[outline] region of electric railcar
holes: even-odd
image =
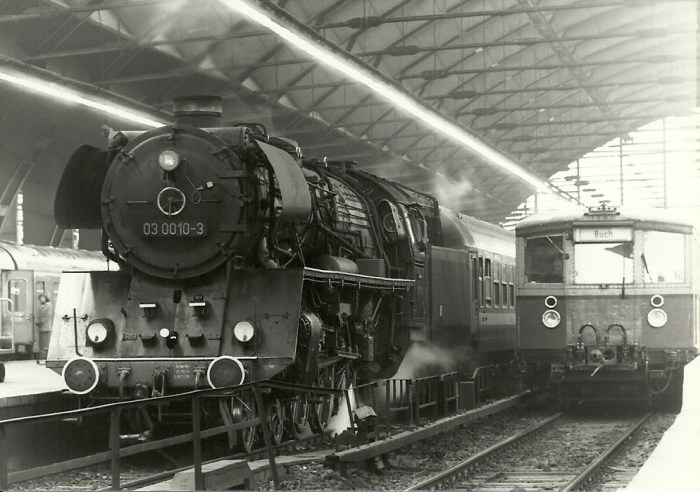
[[[660,210],[642,212],[611,208],[604,205],[584,212],[525,218],[516,228],[518,271],[517,318],[519,334],[519,347],[532,381],[553,383],[563,401],[586,400],[653,400],[664,395],[671,399],[681,397],[683,366],[696,356],[699,343],[698,316],[698,235],[692,224]]]
[[[140,398],[208,387],[224,387],[271,378],[311,386],[343,388],[358,380],[392,377],[412,343],[445,348],[461,360],[465,371],[500,360],[512,360],[515,352],[514,243],[513,233],[439,207],[436,198],[356,169],[354,163],[302,159],[295,142],[270,136],[261,125],[244,124],[220,128],[221,103],[214,98],[176,99],[174,124],[143,132],[113,132],[107,151],[83,146],[74,153],[59,184],[55,209],[56,221],[64,227],[101,228],[105,255],[122,265],[121,272],[95,272],[68,276],[61,286],[57,317],[64,321],[51,343],[47,365],[62,374],[71,391],[97,398]],[[317,429],[328,424],[330,405],[308,405],[300,399],[278,402],[271,395],[276,413],[289,415],[300,426],[308,417]],[[240,401],[236,408],[220,409],[224,421],[243,416],[255,403]],[[78,207],[70,198],[78,189],[85,200]]]

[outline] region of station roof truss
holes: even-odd
[[[544,181],[590,151],[662,117],[686,114],[697,106],[697,3],[692,0],[381,0],[240,0],[325,50],[329,50],[505,156],[531,176]],[[499,222],[535,191],[532,186],[368,88],[230,8],[237,0],[6,0],[0,4],[0,69],[41,78],[168,120],[173,97],[188,94],[220,94],[224,99],[224,123],[262,122],[272,134],[297,140],[307,156],[357,160],[360,168],[437,195],[449,207],[488,221]],[[27,112],[33,138],[0,138],[0,154],[13,158],[3,162],[0,173],[8,184],[0,188],[0,216],[18,189],[34,182],[49,197],[57,180],[38,175],[38,162],[61,170],[72,146],[80,145],[79,125],[66,124],[71,111],[55,103],[63,117],[49,117],[53,106],[43,105],[40,110]],[[9,102],[17,90],[0,80],[0,97]],[[12,132],[12,114],[4,114],[1,131]]]

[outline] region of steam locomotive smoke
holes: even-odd
[[[450,372],[455,370],[458,366],[458,354],[456,350],[449,350],[442,348],[420,344],[413,344],[409,349],[405,357],[394,378],[397,379],[412,379]],[[460,349],[461,357],[468,357],[469,354]]]
[[[472,185],[465,177],[456,177],[451,180],[436,174],[432,192],[440,203],[455,210],[460,210],[460,204],[473,189]]]
[[[338,413],[330,419],[328,426],[327,431],[332,436],[341,433],[350,427],[351,422],[347,407],[346,399],[343,397],[339,402],[339,406]],[[350,406],[353,412],[357,407],[357,403],[354,389],[350,388],[348,392],[350,402]]]

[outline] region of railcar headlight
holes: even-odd
[[[650,302],[653,307],[658,308],[662,307],[665,301],[663,296],[658,294],[651,296]]]
[[[556,328],[560,324],[561,320],[561,316],[557,311],[553,310],[547,310],[542,316],[542,322],[546,327],[551,329]]]
[[[170,172],[174,170],[179,166],[180,162],[180,156],[175,150],[171,149],[165,149],[159,153],[158,160],[159,165],[165,172]]]
[[[557,298],[554,296],[549,295],[545,298],[544,302],[547,307],[551,309],[555,308],[557,306],[558,302]]]
[[[656,308],[650,311],[647,316],[647,320],[650,325],[655,328],[659,328],[663,326],[667,323],[667,318],[668,320],[667,314],[664,310]]]
[[[103,318],[93,320],[89,323],[86,329],[86,337],[92,347],[101,347],[107,344],[112,339],[114,332],[114,323],[109,319]]]
[[[234,327],[233,332],[236,339],[241,343],[246,343],[250,342],[253,338],[255,334],[255,327],[250,321],[244,320],[238,322]]]

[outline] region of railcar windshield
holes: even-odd
[[[525,247],[525,268],[526,282],[533,283],[563,283],[563,264],[564,260],[563,245],[563,238],[560,234],[559,236],[549,236],[527,239]]]
[[[641,256],[644,283],[681,283],[685,281],[685,239],[683,234],[654,231],[643,231],[643,252]]]
[[[574,245],[574,284],[620,284],[633,282],[633,242],[620,242],[616,243],[606,242],[604,243],[578,243]]]

